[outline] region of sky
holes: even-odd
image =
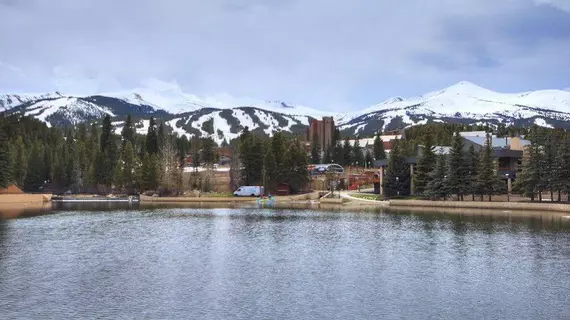
[[[255,0],[0,0],[0,93],[47,92],[59,91],[65,94],[90,94],[120,91],[152,86],[204,96],[227,96],[284,101],[323,110],[343,111],[360,109],[396,96],[407,97],[441,89],[463,80],[500,92],[520,92],[532,90],[570,88],[570,0]]]

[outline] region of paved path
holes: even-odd
[[[371,200],[354,197],[349,194],[349,191],[340,191],[340,196],[345,199],[349,199],[347,200],[362,202],[373,203],[377,205],[388,206],[389,204],[389,202],[387,201],[383,201]]]

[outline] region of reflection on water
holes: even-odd
[[[0,226],[0,312],[5,318],[119,318],[180,319],[401,319],[566,319],[569,314],[570,264],[570,228],[564,219],[509,215],[431,213],[403,210],[351,212],[338,208],[334,211],[301,208],[291,209],[173,207],[169,205],[132,207],[113,206],[102,209],[91,205],[80,208],[54,208],[51,214],[9,220]]]

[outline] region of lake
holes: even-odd
[[[50,213],[3,221],[0,225],[0,314],[2,319],[39,318],[232,319],[569,319],[570,313],[570,223],[563,219],[519,218],[514,215],[501,216],[453,215],[420,212],[353,212],[300,209],[226,208],[144,208],[108,210],[61,208]]]

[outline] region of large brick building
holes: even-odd
[[[306,141],[310,143],[315,135],[315,132],[319,140],[319,143],[324,154],[332,140],[335,128],[333,117],[323,117],[322,120],[317,120],[315,119],[310,121],[309,126],[306,133]]]

